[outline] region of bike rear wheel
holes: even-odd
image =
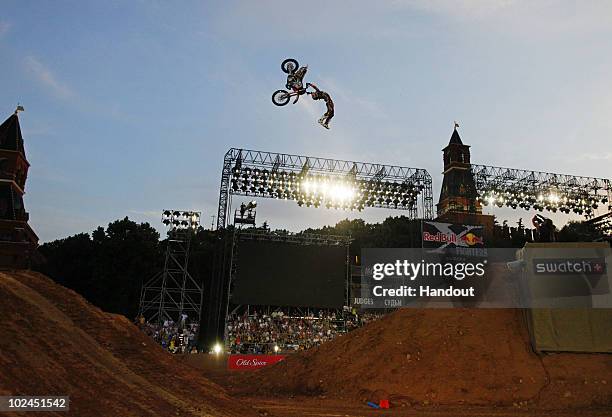
[[[286,59],[282,62],[281,67],[282,71],[288,74],[292,74],[298,69],[299,65],[298,61],[294,59],[290,58],[292,59]]]
[[[272,96],[272,101],[275,105],[280,106],[284,106],[288,104],[290,100],[290,94],[288,91],[284,90],[277,90]]]

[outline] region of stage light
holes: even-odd
[[[200,224],[200,212],[191,211],[163,210],[162,213],[162,223],[168,227],[172,230],[179,229],[186,229],[190,228],[195,230]]]
[[[213,350],[214,354],[219,355],[222,351],[222,347],[220,343],[216,343],[213,347]]]
[[[256,195],[261,197],[294,200],[299,206],[316,207],[325,207],[346,210],[361,210],[367,206],[406,209],[415,207],[419,196],[425,187],[420,181],[431,181],[427,171],[393,166],[382,170],[379,166],[374,169],[365,163],[352,163],[348,169],[345,161],[321,160],[315,163],[313,158],[306,163],[300,161],[299,166],[291,159],[260,153],[265,158],[254,160],[239,153],[240,161],[229,165],[231,173],[227,181],[230,194],[249,195]],[[274,160],[274,169],[269,171],[256,164],[267,164]],[[389,180],[385,181],[375,175],[380,172],[389,173]]]
[[[273,347],[275,353],[278,353],[279,349],[280,350],[278,345],[274,345],[274,349]]]

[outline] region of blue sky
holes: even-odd
[[[441,182],[441,152],[457,119],[464,143],[472,145],[472,162],[606,178],[612,176],[612,2],[455,0],[313,1],[293,4],[279,1],[168,2],[164,1],[64,1],[48,2],[3,0],[0,23],[0,118],[8,117],[19,101],[27,110],[20,116],[31,166],[25,203],[33,226],[44,242],[91,229],[125,216],[158,225],[162,208],[202,209],[206,224],[216,212],[222,156],[230,146],[426,168],[433,176],[436,196]],[[321,103],[306,99],[281,109],[271,105],[270,94],[285,84],[278,63],[287,56],[309,65],[308,79],[332,94],[337,108],[330,132],[315,123],[324,110]],[[259,220],[294,230],[311,225],[332,224],[346,216],[378,221],[397,213],[374,208],[361,213],[299,208],[294,202],[260,201]],[[513,221],[531,216],[527,212],[498,210],[493,213]]]

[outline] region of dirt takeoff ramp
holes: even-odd
[[[600,354],[559,354],[539,356],[531,351],[520,310],[478,310],[474,309],[430,310],[402,309],[366,326],[312,350],[290,356],[279,364],[247,375],[239,376],[232,382],[238,393],[248,395],[247,390],[257,386],[260,394],[281,393],[332,398],[342,398],[359,403],[387,398],[396,406],[460,405],[553,408],[589,407],[604,408],[612,406],[612,355]]]
[[[46,415],[91,417],[96,416],[215,416],[257,416],[256,412],[232,399],[217,385],[202,377],[200,373],[176,360],[143,334],[123,316],[104,313],[87,302],[76,293],[56,284],[44,276],[30,272],[0,273],[0,395],[70,395],[70,412],[42,413]]]

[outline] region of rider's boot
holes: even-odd
[[[319,125],[320,123],[324,128],[329,129],[329,127],[327,123],[325,122],[324,118],[320,118],[318,121]]]

